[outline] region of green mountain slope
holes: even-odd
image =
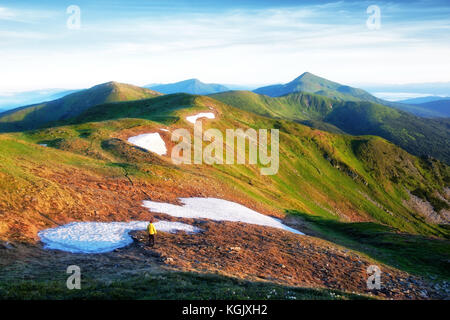
[[[448,244],[449,230],[444,226],[429,222],[426,216],[409,205],[411,192],[430,202],[439,213],[446,208],[448,197],[444,190],[450,183],[449,167],[436,160],[418,158],[381,138],[372,136],[361,137],[324,132],[287,120],[264,117],[222,103],[210,97],[176,94],[135,101],[102,104],[94,107],[64,125],[17,133],[0,134],[0,209],[4,213],[0,222],[0,239],[20,239],[24,241],[36,235],[38,230],[71,221],[122,221],[139,218],[139,214],[149,214],[139,206],[143,199],[174,202],[177,197],[215,197],[238,202],[261,212],[284,218],[293,226],[365,254],[372,258],[400,269],[416,273],[448,274]],[[276,128],[280,130],[280,164],[278,174],[271,176],[262,176],[259,170],[262,165],[175,165],[167,155],[161,157],[129,144],[127,138],[144,133],[159,132],[170,149],[170,133],[159,129],[188,128],[192,135],[192,126],[185,117],[207,110],[215,112],[217,118],[203,121],[203,129],[214,128],[224,133],[229,128],[256,129]]]
[[[112,139],[133,128],[146,127],[150,129],[162,125],[192,127],[184,118],[194,112],[215,109],[220,120],[211,120],[208,124],[224,132],[229,128],[276,128],[281,130],[280,171],[278,175],[266,178],[261,177],[257,168],[249,166],[215,166],[205,169],[212,178],[230,182],[245,196],[273,208],[297,210],[326,217],[355,221],[374,220],[410,232],[442,234],[442,230],[432,227],[403,203],[409,197],[405,190],[416,191],[429,200],[437,193],[442,194],[442,188],[448,185],[448,167],[438,162],[416,158],[383,140],[375,137],[355,137],[314,130],[291,121],[309,121],[316,125],[322,124],[325,129],[337,128],[353,134],[374,134],[385,136],[400,145],[415,146],[413,142],[429,143],[416,145],[421,148],[434,147],[430,136],[436,136],[438,122],[422,128],[422,119],[391,108],[367,102],[350,102],[333,100],[319,95],[300,93],[274,98],[243,91],[214,94],[215,98],[185,94],[174,94],[139,100],[100,104],[66,115],[66,120],[60,118],[60,123],[67,125],[19,134],[23,139],[85,156],[101,161],[130,164],[136,169],[150,160],[162,163],[145,155],[129,155],[130,150],[124,144]],[[448,157],[448,139],[439,142],[444,145],[440,150]],[[115,90],[113,99],[125,97],[120,90]],[[164,170],[171,170],[171,165]]]
[[[287,84],[273,85],[259,88],[253,91],[256,93],[273,97],[278,97],[298,92],[306,92],[321,95],[335,100],[352,101],[367,101],[392,107],[404,111],[409,112],[417,116],[424,117],[448,117],[448,114],[438,108],[434,109],[427,106],[387,101],[376,97],[362,89],[352,87],[334,82],[307,72],[300,76]]]
[[[76,116],[93,106],[108,102],[114,102],[149,98],[161,95],[160,93],[147,89],[131,85],[114,82],[108,82],[91,88],[73,93],[56,100],[18,108],[0,114],[0,132],[17,131],[33,129],[41,127],[53,122],[68,119]]]
[[[79,123],[109,120],[114,120],[124,118],[140,118],[154,121],[158,121],[162,123],[171,123],[176,122],[179,118],[175,111],[179,109],[187,108],[193,106],[198,96],[182,93],[165,95],[149,99],[145,99],[118,103],[108,103],[92,107],[74,118],[68,120],[68,123]]]
[[[273,208],[284,209],[290,208],[311,214],[318,214],[325,217],[358,221],[371,219],[412,232],[438,232],[418,217],[411,214],[411,209],[405,207],[404,200],[408,198],[407,190],[421,189],[427,194],[442,193],[442,188],[448,184],[448,167],[440,162],[417,158],[378,137],[355,137],[318,131],[293,122],[266,118],[234,108],[208,97],[183,94],[176,94],[143,100],[99,105],[88,110],[73,121],[71,125],[25,133],[23,137],[36,143],[44,143],[53,148],[61,149],[107,161],[148,168],[149,157],[128,154],[136,152],[115,140],[111,141],[113,137],[123,137],[122,132],[150,132],[162,126],[193,128],[184,118],[200,111],[214,109],[217,114],[217,119],[205,122],[205,128],[212,127],[224,132],[230,128],[279,128],[281,132],[280,143],[280,170],[276,176],[261,176],[257,166],[227,165],[202,166],[198,167],[186,166],[177,173],[183,176],[189,173],[206,175],[232,184],[237,192]],[[151,160],[165,167],[164,161]],[[168,168],[173,167],[168,158]]]
[[[230,91],[211,95],[213,98],[235,107],[258,114],[274,118],[297,120],[301,120],[322,119],[324,115],[331,111],[333,101],[318,95],[314,95],[302,92],[295,93],[276,98],[258,94],[248,91]]]
[[[317,76],[309,72],[305,72],[301,76],[286,84],[262,87],[253,91],[256,93],[276,97],[285,95],[296,92],[305,92],[319,94],[330,98],[351,101],[370,101],[379,103],[384,101],[373,96],[369,93],[361,89],[355,88],[337,83]]]
[[[348,102],[330,112],[323,120],[334,125],[348,133],[358,135],[367,134],[380,136],[396,144],[409,152],[421,156],[432,156],[445,162],[450,164],[450,119],[425,119],[417,117],[408,113],[381,105],[368,102]]]
[[[340,130],[347,133],[357,135],[378,135],[396,144],[411,153],[419,156],[430,155],[445,162],[450,164],[450,123],[448,119],[423,119],[402,111],[382,105],[365,101],[351,101],[335,100],[309,93],[295,93],[279,97],[269,97],[241,91],[234,91],[211,95],[216,99],[241,109],[270,117],[297,121],[314,127],[333,132]]]

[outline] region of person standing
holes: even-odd
[[[153,217],[152,219],[151,217],[150,222],[147,227],[147,229],[149,236],[149,246],[152,247],[154,246],[155,242],[155,237],[157,233],[156,229],[153,223],[154,221]]]

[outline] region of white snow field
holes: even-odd
[[[198,120],[196,119],[203,118],[214,119],[215,117],[214,113],[208,112],[204,113],[200,113],[192,116],[185,117],[187,118],[185,119],[191,123],[196,124],[194,123]]]
[[[283,229],[297,234],[304,235],[302,232],[284,225],[279,220],[259,213],[237,203],[215,198],[179,198],[184,205],[180,206],[171,204],[151,201],[143,201],[143,206],[154,212],[163,213],[176,217],[191,218],[205,218],[218,221],[226,221],[241,222]]]
[[[132,238],[128,233],[134,230],[145,230],[149,222],[141,221],[133,222],[76,222],[54,228],[41,231],[38,234],[46,249],[55,249],[75,253],[101,253],[113,251],[115,249],[127,246],[133,242]],[[174,233],[178,231],[183,231],[189,233],[195,233],[201,231],[201,229],[182,223],[176,222],[160,221],[153,224],[158,231]]]
[[[128,141],[129,142],[135,145],[155,153],[159,155],[164,155],[168,152],[167,151],[166,145],[164,141],[161,137],[159,133],[146,133],[148,134],[143,134],[129,138]]]

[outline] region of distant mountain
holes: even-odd
[[[450,117],[450,109],[449,104],[450,100],[439,100],[437,101],[433,101],[425,103],[413,104],[394,103],[390,105],[400,110],[406,111],[411,113],[417,116],[427,118],[445,118]]]
[[[441,114],[442,117],[450,117],[450,99],[445,99],[441,100],[432,101],[424,103],[423,103],[416,105],[423,109],[431,111],[431,112]]]
[[[384,101],[361,89],[355,88],[337,83],[317,76],[309,72],[305,72],[299,77],[288,83],[268,86],[259,88],[253,91],[256,93],[274,97],[281,96],[296,92],[305,92],[317,94],[331,98],[340,100],[353,101],[369,101],[379,103],[383,103]]]
[[[0,114],[0,132],[28,130],[42,127],[52,122],[69,119],[78,115],[93,106],[109,102],[114,102],[136,100],[154,97],[162,94],[151,90],[131,85],[114,82],[109,82],[76,92],[55,100],[18,108],[4,112]]]
[[[424,155],[429,155],[450,164],[450,119],[424,119],[403,111],[383,105],[367,101],[353,101],[337,100],[314,94],[303,92],[297,92],[279,97],[270,97],[244,91],[231,91],[210,95],[215,99],[238,108],[268,117],[296,121],[319,129],[337,133],[341,130],[346,133],[354,135],[376,135],[387,139],[411,153],[419,156]]]
[[[402,100],[397,101],[398,103],[409,104],[415,104],[413,105],[420,104],[441,100],[450,100],[450,97],[434,96],[426,96],[424,97],[420,97]]]
[[[226,91],[230,90],[229,88],[223,85],[219,84],[210,84],[204,83],[196,79],[190,79],[174,83],[166,84],[157,84],[147,85],[143,87],[167,94],[178,93],[187,93],[191,94],[204,95]]]
[[[224,86],[228,88],[228,90],[240,90],[251,91],[258,87],[259,86],[246,85],[228,84],[223,84]]]
[[[54,89],[46,89],[42,90],[37,90],[21,92],[4,93],[0,93],[0,112],[12,109],[17,107],[39,103],[44,101],[48,101],[58,99],[64,96],[75,92],[80,90]]]
[[[286,84],[282,84],[263,87],[253,91],[256,93],[273,97],[277,97],[297,92],[305,92],[317,94],[337,100],[348,101],[366,101],[388,106],[411,113],[417,116],[431,118],[446,117],[446,114],[423,106],[412,105],[404,103],[384,100],[376,97],[364,90],[344,85],[319,77],[308,72],[304,72],[301,76]]]

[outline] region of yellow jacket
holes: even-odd
[[[153,223],[149,223],[149,224],[147,228],[148,231],[150,235],[156,235],[157,233],[156,229]]]

